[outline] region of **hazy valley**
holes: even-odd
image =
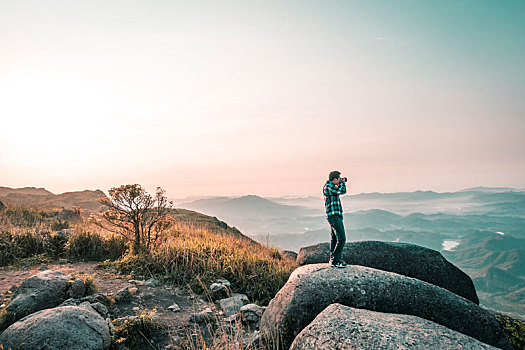
[[[344,218],[348,241],[376,240],[413,243],[440,251],[448,259],[469,274],[473,279],[480,296],[481,303],[489,307],[525,317],[525,191],[511,188],[490,188],[479,187],[455,192],[445,193],[422,191],[402,193],[373,193],[342,196],[342,201],[345,212]],[[264,198],[252,195],[241,197],[213,197],[188,200],[176,200],[176,206],[202,212],[219,218],[260,242],[288,250],[298,251],[300,247],[329,240],[329,231],[323,211],[323,199],[319,197],[294,197]]]

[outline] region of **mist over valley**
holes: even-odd
[[[473,279],[483,304],[489,307],[525,317],[525,190],[508,188],[476,187],[459,191],[442,193],[431,191],[423,191],[392,193],[366,193],[341,196],[347,241],[375,240],[412,243],[440,251],[448,259],[470,275]],[[329,227],[324,214],[323,197],[271,197],[267,198],[251,195],[240,197],[211,197],[192,200],[176,200],[176,206],[197,211],[214,216],[228,223],[259,242],[285,250],[297,251],[304,246],[329,241]]]

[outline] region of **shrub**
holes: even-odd
[[[504,330],[507,337],[511,345],[516,349],[525,349],[525,321],[520,320],[512,318],[506,315],[498,314],[496,318]]]
[[[78,225],[74,231],[68,241],[65,248],[67,257],[73,260],[86,261],[102,261],[108,259],[119,259],[127,250],[126,240],[111,233],[105,234],[94,227],[86,225]]]
[[[62,233],[51,232],[38,226],[30,228],[21,228],[15,227],[5,228],[0,228],[0,266],[4,266],[18,262],[24,261],[24,264],[35,263],[39,261],[56,259],[62,257],[66,257],[73,260],[87,260],[102,261],[108,259],[119,259],[127,250],[126,240],[123,238],[110,233],[104,233],[97,228],[82,224],[78,224],[72,232],[70,236]]]
[[[113,323],[115,327],[114,341],[112,344],[111,348],[115,349],[119,349],[125,346],[132,350],[139,349],[143,349],[149,347],[148,337],[160,328],[160,322],[156,313],[156,309],[151,310],[145,310],[141,312],[136,316],[127,317],[114,320]]]
[[[95,276],[93,274],[77,273],[72,273],[71,275],[72,279],[68,282],[73,283],[77,278],[82,280],[85,286],[85,290],[84,295],[89,295],[93,294],[98,291],[98,286],[96,282]]]
[[[56,254],[55,248],[57,248],[53,243],[47,242],[51,236],[48,231],[41,231],[36,228],[23,229],[13,228],[11,229],[0,229],[0,266],[4,266],[29,257],[46,253],[46,248],[51,250],[49,251]]]
[[[108,230],[121,234],[130,241],[133,252],[136,253],[150,249],[157,241],[161,233],[169,227],[171,223],[169,213],[173,203],[168,201],[164,190],[158,187],[154,197],[148,194],[142,186],[136,184],[132,185],[123,185],[117,188],[110,188],[109,193],[110,197],[98,200],[109,209],[102,214],[105,221],[94,221]],[[104,222],[110,225],[104,226]]]

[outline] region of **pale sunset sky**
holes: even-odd
[[[426,190],[449,191],[480,185],[525,188],[525,1],[419,1],[320,1],[250,1],[24,0],[0,0],[0,186],[17,187],[36,186],[58,193],[88,189],[108,189],[122,184],[139,183],[151,191],[161,185],[172,198],[203,195],[321,195],[322,186],[330,170],[339,170],[350,179],[350,193]]]

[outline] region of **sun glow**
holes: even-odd
[[[0,115],[2,115],[2,125],[4,142],[10,146],[13,152],[7,153],[12,157],[11,161],[16,162],[23,159],[25,163],[30,162],[37,163],[43,160],[49,161],[79,158],[78,150],[88,148],[92,156],[100,156],[104,151],[103,136],[100,128],[110,116],[115,107],[110,98],[103,90],[88,81],[84,81],[64,76],[50,74],[34,73],[22,75],[3,80],[0,86],[0,94],[4,100],[0,107]]]

